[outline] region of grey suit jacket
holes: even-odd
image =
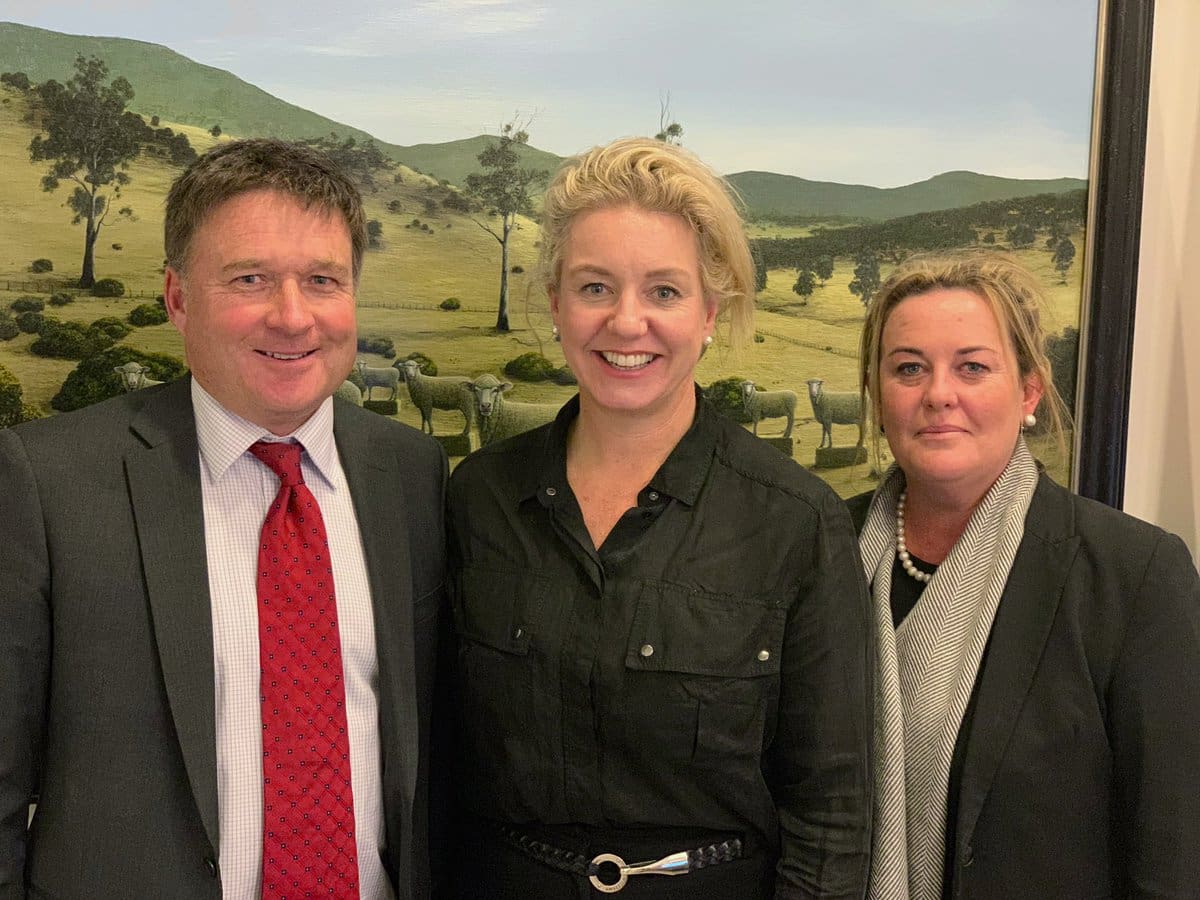
[[[1200,582],[1186,547],[1177,537],[1110,508],[1074,495],[1042,474],[1026,518],[1025,533],[999,605],[979,679],[970,731],[958,735],[966,744],[960,788],[952,880],[944,894],[959,900],[1009,900],[1013,898],[1196,898],[1200,888]],[[849,501],[855,524],[861,529],[870,495]]]
[[[213,650],[197,443],[188,378],[0,433],[0,898],[35,897],[220,898]],[[401,900],[428,893],[424,814],[435,643],[444,572],[443,504],[447,460],[437,443],[411,429],[335,400],[334,433],[359,520],[371,585],[379,663],[379,718],[387,850],[384,862]],[[36,794],[38,811],[27,833],[26,808]]]

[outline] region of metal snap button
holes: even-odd
[[[545,490],[546,495],[550,497],[556,496],[557,492],[556,488],[552,487],[547,487]]]
[[[513,633],[513,638],[518,639],[522,638],[524,633],[522,627],[516,627]]]
[[[647,658],[653,655],[654,651],[654,647],[649,644],[645,644],[641,646],[640,651],[641,656]]]
[[[764,662],[769,660],[770,656],[770,652],[765,649],[758,651],[757,658],[758,660]]]
[[[658,501],[660,496],[657,491],[650,491],[647,496],[650,501]]]

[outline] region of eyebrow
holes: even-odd
[[[986,345],[975,345],[957,349],[954,352],[956,356],[967,355],[974,353],[982,352],[997,353],[996,349]],[[910,354],[924,357],[926,354],[920,349],[909,347],[897,347],[888,351],[886,355],[890,357],[899,354]]]
[[[324,258],[311,261],[305,268],[304,272],[315,272],[326,271],[341,276],[347,275],[350,270],[342,264],[331,258]],[[266,263],[259,259],[248,258],[235,260],[223,266],[221,272],[226,273],[242,269],[253,269],[266,267]]]
[[[690,278],[694,275],[685,268],[666,267],[659,269],[655,269],[644,274],[647,279],[660,278]],[[567,270],[567,274],[576,275],[586,273],[592,273],[607,277],[615,277],[612,272],[599,265],[588,263],[582,263],[571,267]]]

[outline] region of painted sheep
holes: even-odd
[[[356,367],[366,387],[364,400],[372,400],[371,394],[374,387],[383,387],[390,389],[389,400],[396,399],[401,374],[393,367],[370,367],[362,360],[357,360]]]
[[[483,374],[463,386],[462,390],[470,395],[474,404],[482,446],[525,432],[553,420],[559,411],[558,405],[525,403],[506,400],[503,395],[513,387],[510,381],[501,382],[492,374]]]
[[[149,367],[137,362],[131,361],[113,369],[120,379],[122,386],[127,393],[150,386],[161,384],[163,382],[147,377],[150,371]]]
[[[410,359],[393,363],[404,379],[414,406],[420,411],[422,432],[428,427],[428,433],[433,435],[432,416],[433,409],[456,410],[464,415],[463,435],[467,435],[474,419],[475,401],[471,393],[463,389],[471,382],[466,376],[428,376],[421,373],[418,361]]]
[[[346,380],[334,391],[334,396],[340,398],[357,406],[361,406],[363,399],[362,393],[358,387],[352,381]]]
[[[858,392],[831,392],[823,390],[823,379],[811,379],[807,381],[809,396],[816,421],[822,425],[821,448],[833,446],[832,437],[832,424],[857,425],[859,430],[857,446],[861,447],[864,439],[863,430],[864,418],[863,414],[862,395]]]
[[[748,380],[741,383],[742,395],[745,410],[753,425],[753,432],[756,436],[758,424],[761,419],[770,418],[786,417],[787,424],[782,437],[790,438],[793,430],[797,397],[795,392],[788,390],[766,391],[758,390],[753,382]]]

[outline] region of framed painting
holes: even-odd
[[[1059,478],[1104,501],[1120,501],[1152,5],[1138,2],[1000,0],[984,5],[866,0],[840,5],[791,0],[756,4],[731,21],[728,6],[683,1],[543,4],[519,0],[387,3],[365,0],[337,11],[313,4],[301,15],[273,0],[257,0],[233,10],[197,12],[158,2],[101,11],[79,1],[47,5],[0,29],[0,423],[64,411],[183,373],[182,343],[161,310],[162,202],[171,181],[195,154],[230,138],[268,135],[312,142],[349,167],[366,197],[370,243],[359,293],[359,367],[350,377],[366,406],[437,435],[454,459],[491,438],[475,410],[412,401],[423,375],[491,376],[509,383],[512,400],[558,405],[574,393],[573,376],[551,338],[548,304],[538,273],[537,201],[546,176],[564,157],[621,135],[641,134],[683,144],[725,175],[742,200],[759,276],[754,342],[738,351],[718,343],[698,366],[697,377],[712,402],[848,495],[874,486],[879,466],[864,449],[855,364],[862,317],[881,279],[910,253],[973,245],[1014,253],[1044,283],[1056,383],[1077,414],[1070,458],[1056,458],[1045,435],[1031,441]],[[95,171],[63,149],[80,110],[101,111],[125,149]],[[489,186],[506,177],[521,183],[521,202],[507,210]],[[755,396],[780,391],[785,401],[764,407]]]

